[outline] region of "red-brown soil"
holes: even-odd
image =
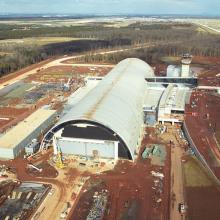
[[[56,57],[52,58],[51,58],[36,64],[31,65],[27,67],[13,73],[11,73],[5,76],[0,78],[0,83],[4,83],[18,76],[23,75],[23,74],[36,68],[39,68],[44,65],[54,60],[55,58]]]
[[[220,86],[220,67],[214,67],[216,68],[212,68],[208,70],[202,72],[202,74],[200,74],[198,78],[199,80],[198,79],[198,84],[201,86]]]
[[[220,65],[220,57],[211,57],[197,56],[193,56],[192,64],[193,62],[193,64],[197,64],[209,66],[213,67],[211,66],[215,65]]]
[[[114,170],[103,173],[99,175],[93,175],[83,188],[81,192],[81,195],[75,209],[71,212],[69,219],[73,219],[84,220],[88,214],[91,205],[93,193],[102,189],[106,189],[109,191],[110,195],[107,208],[104,219],[106,220],[121,219],[125,219],[130,210],[128,210],[131,204],[135,204],[134,209],[131,211],[132,219],[144,220],[149,219],[161,219],[169,220],[169,203],[170,181],[170,149],[167,145],[167,157],[164,167],[154,166],[151,163],[150,159],[142,159],[139,157],[136,162],[123,161],[119,161]],[[162,181],[163,186],[161,192],[157,189],[153,189],[155,177],[151,175],[151,170],[162,173],[166,176]],[[152,134],[150,138],[148,134],[144,140],[143,145],[150,142],[155,143],[159,142],[153,134],[156,132],[151,129]],[[89,187],[89,182],[95,183],[99,183],[98,186],[94,186],[94,188]],[[161,203],[156,202],[159,198],[163,199]]]
[[[9,120],[0,120],[0,133],[4,132],[6,130],[10,127],[14,126],[15,125],[19,122],[21,121],[31,113],[31,110],[30,110],[26,108],[20,108],[20,109],[9,107],[3,107],[1,108],[0,109],[0,118],[9,118]]]
[[[75,67],[69,66],[55,66],[44,69],[33,75],[29,76],[27,80],[29,81],[36,80],[43,81],[47,82],[47,81],[51,82],[55,82],[59,81],[64,80],[64,82],[68,80],[69,77],[78,77],[81,75],[101,76],[103,76],[107,74],[112,68],[110,67],[92,67],[74,66]]]
[[[58,176],[58,171],[46,161],[43,161],[43,162],[35,164],[37,167],[38,168],[43,170],[40,172],[32,168],[28,168],[26,172],[32,176],[40,177],[55,178]]]
[[[186,190],[187,200],[188,210],[187,208],[188,215],[190,218],[190,220],[219,220],[220,218],[220,210],[219,206],[220,202],[220,192],[214,187],[187,187]]]
[[[218,161],[220,158],[219,139],[220,141],[220,97],[213,92],[199,91],[192,93],[190,104],[186,106],[185,122],[191,136],[196,146],[218,178],[220,179],[220,165]],[[192,107],[192,102],[196,103],[196,107]]]

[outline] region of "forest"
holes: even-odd
[[[86,56],[76,61],[85,62],[97,62],[116,63],[125,58],[130,57],[136,57],[144,60],[151,64],[159,61],[162,56],[177,56],[182,54],[188,52],[196,56],[220,56],[220,39],[219,35],[200,30],[196,25],[190,24],[173,22],[153,23],[136,22],[125,27],[108,27],[102,23],[91,23],[80,26],[46,27],[30,25],[0,24],[0,72],[1,76],[54,56],[79,54],[80,53],[91,52]],[[33,44],[9,43],[3,43],[7,40],[33,38],[37,39],[39,37],[59,37],[78,38],[75,40],[66,42],[50,43],[42,45],[36,44],[33,39]],[[131,51],[105,55],[92,55],[92,52],[98,49],[127,48],[131,46],[140,45],[145,43],[152,44],[150,47]]]

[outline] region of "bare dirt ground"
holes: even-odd
[[[112,68],[113,67],[108,67],[104,66],[100,67],[101,66],[94,66],[94,67],[87,65],[89,66],[72,66],[59,65],[55,66],[49,67],[48,68],[40,70],[40,71],[33,75],[31,75],[25,80],[29,82],[31,81],[54,82],[62,82],[67,82],[69,78],[76,78],[80,76],[103,76],[107,74]]]
[[[185,219],[185,215],[181,216],[178,210],[178,204],[181,203],[185,202],[184,191],[184,182],[182,168],[182,158],[185,152],[185,147],[183,142],[179,137],[177,129],[180,129],[180,127],[167,125],[167,131],[162,135],[161,136],[167,141],[172,140],[172,143],[170,143],[171,149],[171,162],[170,177],[171,181],[170,190],[170,219],[173,220],[181,220]]]
[[[187,210],[187,215],[190,220],[204,220],[208,219],[213,220],[218,220],[220,215],[219,202],[220,204],[220,191],[219,186],[217,186],[213,180],[207,172],[206,168],[202,166],[200,162],[192,157],[185,157],[186,162],[184,164],[184,170],[186,182],[186,193],[188,209]]]
[[[3,107],[1,108],[0,109],[0,132],[4,132],[6,130],[10,127],[16,124],[20,121],[27,117],[30,111],[30,110],[26,108],[22,108],[18,109],[10,107]]]
[[[150,171],[149,167],[150,163],[149,162],[142,166],[133,166],[126,162],[118,164],[118,165],[115,171],[97,176],[92,177],[93,181],[96,183],[100,181],[105,185],[98,186],[106,189],[110,191],[110,198],[108,210],[104,219],[122,219],[122,214],[126,211],[125,202],[131,203],[134,201],[138,201],[138,206],[136,212],[135,219],[146,219],[147,214],[150,212],[150,203],[151,197],[150,190],[152,178],[149,172]],[[88,214],[93,198],[92,199],[93,193],[99,189],[95,187],[92,190],[82,196],[76,208],[76,210],[70,218],[71,219],[84,219]],[[140,175],[144,175],[143,178],[140,178]]]
[[[210,57],[194,56],[193,59],[192,63],[195,64],[206,65],[212,67],[215,65],[218,66],[216,65],[220,65],[220,57]]]
[[[201,86],[220,86],[220,70],[219,66],[217,67],[216,67],[203,71],[199,76],[198,84]]]
[[[220,180],[220,146],[219,148],[220,140],[220,97],[215,91],[201,90],[192,92],[190,104],[186,106],[185,118],[185,122],[191,137],[196,147],[207,163],[210,168],[218,179]],[[219,186],[208,171],[207,168],[202,165],[200,161],[186,157],[185,171],[186,187],[186,193],[188,209],[188,218],[194,220],[207,220],[205,219],[215,220],[219,219],[220,213],[218,205],[220,201],[220,193]],[[220,71],[219,67],[216,67],[204,72],[199,77],[199,85],[216,86],[220,86]],[[220,60],[216,59],[216,64],[219,64]]]
[[[30,162],[21,158],[10,161],[0,161],[0,164],[4,164],[10,167],[16,173],[15,177],[22,181],[33,181],[51,184],[56,189],[52,200],[48,198],[44,205],[47,207],[40,207],[42,212],[39,219],[59,219],[60,214],[65,203],[71,200],[72,194],[74,187],[78,190],[78,186],[74,186],[76,179],[83,174],[72,169],[66,168],[64,170],[60,171],[58,176],[56,170],[47,163],[48,155],[40,158],[31,162],[39,167],[37,168],[43,168],[43,172],[39,173],[33,170],[27,170],[27,164]],[[38,80],[39,76],[48,77],[45,81],[49,80],[51,83],[51,78],[56,77],[58,82],[64,76],[66,81],[74,74],[79,75],[103,76],[113,67],[98,66],[100,67],[85,65],[87,66],[66,66],[64,65],[52,66],[68,58],[63,57],[55,61],[51,59],[29,67],[17,72],[8,75],[0,80],[0,88],[3,88],[8,85],[12,84],[18,80],[25,80],[29,81],[34,80]],[[41,98],[34,106],[29,109],[23,109],[15,108],[15,106],[22,103],[22,99],[17,100],[13,99],[13,103],[10,103],[10,108],[7,107],[0,109],[2,119],[0,124],[2,129],[7,129],[6,127],[15,125],[41,106],[50,103],[54,96]],[[59,103],[54,102],[56,108],[60,107]],[[70,94],[64,94],[65,97]]]
[[[220,198],[220,193],[216,188],[212,187],[199,187],[195,188],[191,187],[192,188],[188,187],[187,190],[187,203],[189,208],[188,211],[188,215],[190,219],[191,220],[208,220],[206,219],[213,220],[219,220],[220,212],[219,206]]]
[[[77,171],[71,168],[66,168],[63,170],[59,170],[59,177],[56,169],[55,169],[46,163],[51,155],[52,151],[51,150],[44,154],[38,156],[40,157],[35,156],[35,159],[27,160],[22,158],[18,158],[14,160],[4,161],[0,161],[0,165],[3,164],[10,168],[10,170],[16,174],[16,178],[21,181],[30,181],[50,184],[55,190],[54,195],[47,197],[45,201],[41,205],[38,212],[40,213],[39,219],[59,219],[60,214],[64,205],[67,201],[71,201],[72,192],[74,188],[74,181],[82,174]],[[29,162],[35,165],[43,168],[42,173],[34,171],[27,170],[28,164]],[[33,215],[34,215],[36,210],[33,210]]]
[[[152,165],[150,159],[142,159],[140,155],[135,163],[127,161],[119,161],[114,170],[98,175],[93,175],[81,191],[81,195],[75,209],[70,213],[69,219],[84,219],[88,215],[92,200],[91,196],[93,196],[95,191],[98,191],[102,189],[107,189],[110,194],[108,205],[104,218],[105,220],[122,219],[136,219],[140,220],[151,219],[169,219],[169,202],[170,178],[169,174],[170,164],[170,149],[167,145],[167,157],[165,162],[165,166],[158,166]],[[162,172],[166,177],[161,181],[162,187],[162,191],[154,187],[154,182],[155,178],[151,174],[152,170],[156,172]],[[149,131],[153,133],[149,136],[146,136],[142,144],[143,147],[149,143],[161,142],[155,136],[154,128]],[[90,186],[94,184],[94,188]]]
[[[220,178],[220,151],[219,147],[220,133],[220,110],[219,112],[220,106],[220,97],[216,94],[212,92],[204,91],[199,91],[193,93],[191,97],[190,105],[187,105],[186,108],[185,122],[192,138],[196,146],[199,151],[203,156],[207,162],[218,178]],[[192,102],[196,103],[196,106],[192,108]]]
[[[90,179],[94,182],[102,182],[100,188],[107,188],[110,193],[110,201],[108,205],[108,210],[105,214],[105,219],[109,220],[114,219],[124,219],[130,211],[130,205],[134,203],[136,204],[131,214],[134,219],[150,219],[154,220],[165,219],[170,219],[170,185],[173,184],[172,186],[177,193],[177,199],[173,206],[176,212],[176,203],[182,199],[181,183],[179,186],[177,181],[169,182],[175,178],[181,179],[179,172],[181,168],[180,163],[181,152],[177,149],[171,153],[171,148],[169,145],[169,139],[158,138],[155,133],[155,129],[149,128],[145,130],[150,134],[146,136],[142,144],[142,150],[145,145],[149,143],[165,143],[167,148],[167,158],[164,167],[152,166],[150,159],[142,160],[139,155],[137,161],[133,164],[126,161],[118,163],[114,171],[105,173],[100,175],[93,175]],[[42,212],[40,219],[58,219],[61,211],[64,204],[71,199],[71,191],[73,187],[73,183],[81,174],[71,168],[60,172],[60,176],[56,179],[57,173],[45,162],[48,158],[48,156],[43,157],[33,162],[43,167],[44,171],[41,175],[34,173],[28,173],[26,169],[28,161],[21,159],[3,162],[17,169],[18,180],[27,181],[33,181],[49,183],[55,188],[55,192],[51,199],[47,200],[41,210],[47,210]],[[213,151],[215,152],[217,148],[212,148],[212,151],[206,151],[206,145],[213,145],[213,129],[215,129],[216,137],[218,140],[219,124],[218,120],[219,116],[219,101],[215,98],[206,97],[203,101],[199,102],[198,108],[192,109],[188,108],[188,112],[195,112],[197,116],[189,116],[188,120],[190,124],[196,142],[202,144],[200,148],[203,153],[211,162],[216,173],[220,172],[216,167],[216,162],[213,166]],[[44,67],[44,63],[21,71],[15,74],[9,75],[7,79],[3,79],[2,85],[15,80],[31,75],[29,79],[34,79],[40,75],[52,77],[56,75],[65,75],[66,80],[69,76],[69,72],[72,74],[76,73],[81,74],[93,74],[98,71],[98,76],[104,76],[112,67],[100,67],[100,71],[94,67],[84,66],[75,67],[67,66],[53,66],[54,62],[46,64],[44,69],[36,73],[36,68]],[[94,188],[90,194],[82,193],[82,196],[77,204],[75,211],[70,214],[70,219],[84,219],[90,206],[91,196],[98,189]],[[164,173],[165,177],[163,181],[163,193],[159,192],[153,189],[154,179],[150,173],[152,170]],[[204,120],[204,115],[210,112],[209,119]],[[194,198],[189,198],[192,203],[192,208],[196,201]],[[43,100],[40,106],[51,101],[49,100]],[[56,61],[58,63],[68,58],[63,58]],[[207,137],[205,140],[197,137],[199,131],[199,137]],[[171,156],[173,162],[170,174],[171,160]],[[159,198],[162,199],[162,202],[157,202]],[[207,108],[205,103],[209,103]],[[88,190],[86,185],[84,189]],[[177,219],[175,216],[171,219]]]

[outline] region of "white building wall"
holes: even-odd
[[[0,146],[0,159],[14,159],[14,153],[12,148],[1,148]]]
[[[51,126],[57,114],[56,113],[51,116],[42,124],[36,129],[28,136],[25,139],[21,140],[21,142],[15,146],[10,148],[1,148],[1,145],[0,148],[0,158],[11,159],[13,159],[20,155],[24,150],[25,146],[29,144],[32,140],[36,138],[50,126]]]
[[[67,138],[62,138],[58,140],[56,144],[63,154],[81,155],[83,156],[92,157],[93,155],[93,151],[98,151],[98,155],[101,157],[106,158],[112,158],[117,159],[118,155],[118,142],[113,141],[109,141],[91,140],[87,139]],[[117,153],[117,158],[116,156]]]
[[[181,77],[189,77],[190,71],[190,65],[182,64],[181,73]]]

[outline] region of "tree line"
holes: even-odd
[[[94,51],[100,49],[107,48],[128,47],[132,45],[138,45],[146,43],[153,43],[152,47],[122,53],[102,55],[92,55],[92,53],[76,61],[87,62],[97,62],[116,63],[125,58],[130,57],[136,57],[144,60],[151,64],[155,63],[163,56],[174,56],[179,55],[185,52],[200,56],[220,56],[220,39],[219,35],[211,34],[207,32],[199,32],[196,26],[190,24],[176,23],[178,22],[168,23],[151,23],[147,24],[142,22],[138,22],[127,27],[116,28],[108,27],[98,23],[82,26],[58,27],[37,27],[32,25],[26,26],[0,24],[0,39],[20,39],[28,37],[69,37],[86,38],[89,40],[80,40],[68,42],[50,44],[42,46],[34,45],[4,44],[0,44],[0,74],[3,75],[18,70],[31,64],[39,62],[52,56],[61,55],[69,55],[81,53],[87,51]]]

